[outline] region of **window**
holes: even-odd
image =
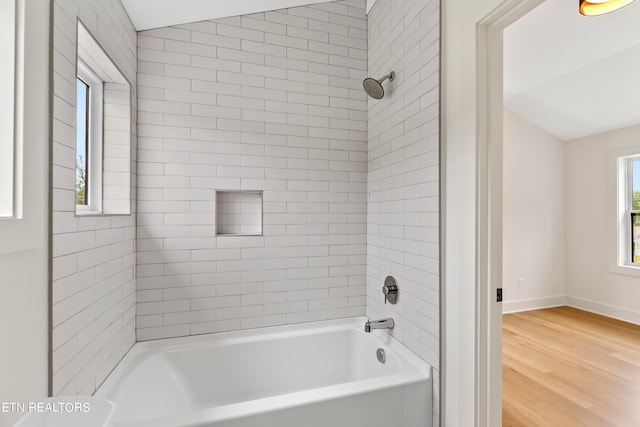
[[[630,157],[625,159],[625,173],[626,177],[625,188],[625,220],[628,225],[623,230],[627,237],[626,244],[628,248],[628,253],[625,260],[627,265],[635,265],[640,266],[640,156],[635,157]]]
[[[636,276],[640,276],[640,147],[635,146],[612,151],[609,155],[610,162],[611,180],[609,234],[610,238],[609,251],[609,268],[611,272]]]
[[[76,214],[131,215],[131,160],[132,140],[131,85],[120,70],[104,51],[82,23],[78,21],[77,79],[76,84],[76,109],[75,198]]]
[[[15,114],[16,76],[15,72],[16,58],[16,7],[15,0],[0,0],[0,95],[0,143],[0,217],[14,217],[16,213],[14,207],[15,175]]]
[[[103,82],[83,61],[78,61],[76,125],[76,183],[75,187],[76,209],[77,213],[100,213],[102,209],[102,152],[103,140],[102,135],[103,99]]]

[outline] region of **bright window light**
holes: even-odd
[[[77,80],[77,100],[76,153],[76,204],[83,206],[89,205],[88,192],[88,175],[90,167],[88,155],[89,149],[89,136],[88,132],[89,124],[89,99],[90,89],[89,85],[79,78]]]
[[[84,62],[78,61],[77,81],[76,136],[76,181],[75,192],[77,213],[102,213],[102,157],[103,135],[102,129],[103,117],[103,82]]]
[[[629,224],[625,231],[627,238],[627,245],[629,252],[627,256],[627,262],[631,265],[635,265],[640,266],[640,157],[631,157],[626,160],[626,176],[627,178],[625,187],[626,203],[625,221]]]
[[[16,7],[15,0],[0,0],[0,137],[0,217],[13,217],[15,213],[14,205],[15,177],[15,96],[16,81],[15,77],[16,41]]]

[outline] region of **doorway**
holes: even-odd
[[[478,92],[479,103],[478,114],[478,253],[477,290],[479,297],[478,314],[479,378],[480,390],[486,387],[489,397],[484,403],[479,395],[480,407],[486,407],[487,426],[499,425],[501,411],[502,327],[502,305],[495,300],[497,289],[507,289],[502,277],[504,253],[513,249],[504,246],[503,237],[504,226],[503,205],[504,190],[503,185],[504,172],[503,157],[504,152],[503,123],[504,92],[503,87],[503,34],[505,29],[544,2],[542,1],[507,1],[481,22],[478,28],[478,73],[479,77]],[[571,302],[576,303],[577,299],[573,298]],[[565,299],[569,293],[564,291]]]

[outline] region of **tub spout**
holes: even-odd
[[[385,318],[387,319],[375,320],[368,320],[365,324],[364,330],[368,333],[375,329],[393,329],[395,325],[393,318]]]

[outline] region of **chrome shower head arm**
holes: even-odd
[[[390,73],[384,76],[380,79],[377,81],[380,83],[384,82],[387,79],[389,79],[389,81],[393,81],[395,77],[395,73],[396,72],[392,71]]]

